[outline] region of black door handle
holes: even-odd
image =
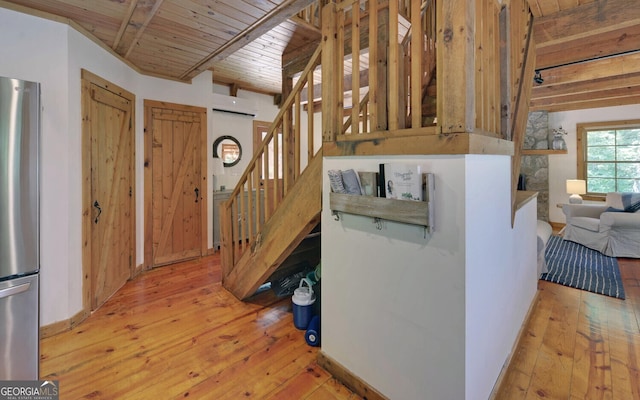
[[[195,195],[195,201],[197,204],[199,197],[199,190],[197,187],[194,189]]]
[[[94,221],[97,224],[99,220],[99,218],[101,214],[102,210],[97,200],[96,200],[92,206],[98,210],[98,213]]]

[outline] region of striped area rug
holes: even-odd
[[[549,273],[542,274],[540,279],[584,290],[617,298],[624,299],[625,295],[618,263],[615,257],[610,257],[576,243],[564,240],[558,236],[552,236],[549,240],[545,252],[545,257]]]

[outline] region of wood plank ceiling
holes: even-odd
[[[534,19],[534,33],[536,45],[536,67],[545,82],[534,85],[530,110],[558,111],[640,103],[640,0],[528,0]]]
[[[187,81],[208,68],[213,71],[214,82],[263,93],[276,94],[282,91],[282,57],[284,53],[296,54],[314,51],[321,34],[318,30],[294,15],[314,0],[8,0],[0,0],[0,6],[19,9],[23,6],[36,13],[44,12],[65,18],[145,74]],[[528,0],[534,19],[534,33],[536,42],[537,68],[545,83],[534,85],[530,109],[556,111],[637,103],[640,95],[640,53],[634,53],[640,50],[640,0]]]
[[[319,40],[321,32],[299,18],[291,18],[315,0],[62,0],[0,0],[0,7],[7,7],[49,17],[45,13],[71,20],[72,24],[112,50],[142,73],[165,78],[188,81],[205,70],[213,69],[214,81],[258,92],[273,94],[280,93],[282,77],[281,57],[285,50],[296,50]]]

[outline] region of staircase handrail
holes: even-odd
[[[321,60],[322,45],[319,45],[310,59],[296,84],[283,104],[260,145],[255,151],[247,167],[234,188],[228,200],[221,205],[221,225],[223,270],[230,271],[241,255],[255,240],[259,235],[261,226],[269,221],[271,214],[269,208],[273,211],[282,200],[280,193],[274,192],[273,204],[268,205],[268,199],[260,203],[260,196],[249,195],[247,199],[248,205],[244,205],[244,196],[239,195],[247,190],[250,194],[254,189],[251,177],[255,170],[261,171],[261,182],[269,176],[268,164],[263,171],[261,163],[270,143],[279,132],[281,126],[287,128],[286,118],[291,114],[294,107],[301,108],[300,95]],[[283,163],[290,165],[300,165],[300,151],[295,151],[287,155],[283,154]],[[244,223],[241,216],[253,208],[254,196],[256,212],[255,223]],[[280,183],[278,160],[274,158],[274,181]],[[292,177],[294,181],[302,172],[299,167],[294,170]],[[313,99],[309,99],[309,107],[313,108]],[[297,158],[292,160],[284,158],[292,155]],[[239,219],[241,222],[239,227],[233,222]],[[234,212],[234,206],[237,211],[238,207],[242,212]],[[285,183],[284,193],[289,189]],[[312,142],[307,146],[313,146]],[[289,185],[294,183],[289,181]],[[274,191],[279,190],[274,187]],[[297,115],[299,120],[299,111]]]

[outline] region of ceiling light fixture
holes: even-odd
[[[536,70],[534,78],[533,78],[535,83],[539,84],[539,85],[543,83],[544,81],[543,77],[542,76],[540,71],[538,70]]]

